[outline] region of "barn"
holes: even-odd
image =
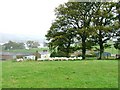
[[[17,56],[13,53],[7,52],[0,52],[0,60],[9,60],[17,58],[15,57]]]

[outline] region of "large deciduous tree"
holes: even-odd
[[[100,55],[99,59],[103,58],[102,57],[102,53],[104,52],[104,48],[106,45],[107,39],[108,41],[111,37],[111,34],[114,28],[114,20],[116,17],[116,15],[114,15],[114,3],[110,3],[90,2],[69,2],[64,4],[63,4],[59,6],[59,7],[55,9],[56,20],[55,21],[52,25],[46,36],[50,42],[49,45],[52,45],[52,47],[56,47],[61,51],[68,52],[69,54],[69,49],[65,48],[65,46],[68,46],[70,49],[71,44],[72,44],[76,41],[74,41],[77,37],[77,40],[81,41],[82,47],[82,59],[85,59],[85,57],[87,46],[87,41],[92,40],[88,38],[92,37],[95,39],[91,39],[94,40],[100,47]],[[68,51],[65,51],[66,50]]]
[[[105,46],[106,47],[108,39],[109,41],[112,36],[112,33],[114,29],[115,24],[114,26],[114,24],[116,16],[114,12],[114,10],[115,6],[114,8],[115,3],[111,3],[105,2],[103,3],[99,3],[95,4],[97,5],[96,9],[97,8],[94,14],[92,22],[93,22],[93,27],[95,34],[93,35],[94,39],[95,42],[98,43],[99,47],[99,52],[100,56],[99,54],[99,59],[102,59],[102,55],[104,51]]]
[[[116,18],[119,23],[118,25],[118,29],[116,33],[116,37],[118,37],[116,43],[115,41],[114,47],[119,50],[120,50],[120,0],[117,4],[116,2],[116,10],[117,18]]]
[[[74,28],[71,28],[68,24],[67,26],[68,20],[67,22],[66,18],[59,18],[59,20],[57,20],[51,24],[53,25],[51,26],[49,31],[48,32],[46,36],[48,41],[49,40],[50,41],[49,46],[53,53],[56,53],[54,52],[61,54],[61,56],[65,56],[69,57],[69,52],[70,54],[73,50],[73,47],[71,46],[74,42],[75,32],[73,29]]]
[[[61,51],[67,52],[68,55],[70,52],[70,48],[71,44],[73,44],[76,37],[77,39],[82,41],[82,58],[85,59],[86,47],[86,40],[89,36],[90,30],[89,32],[90,28],[90,24],[93,11],[90,9],[93,9],[94,3],[87,3],[69,2],[64,4],[59,6],[59,7],[55,9],[56,15],[56,20],[54,24],[52,24],[52,25],[46,36],[51,42],[48,44],[53,44],[51,45],[56,46],[56,44],[57,44],[59,51],[61,48]],[[50,32],[52,32],[52,33],[50,37]],[[63,47],[67,46],[66,47],[66,48]],[[54,45],[53,43],[54,40]],[[56,34],[57,32],[57,36]],[[56,36],[58,37],[55,37]]]

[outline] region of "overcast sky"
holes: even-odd
[[[59,4],[69,1],[67,0],[0,0],[0,34],[4,33],[7,34],[14,34],[26,36],[36,36],[40,38],[44,38],[44,36],[47,32],[47,30],[49,30],[50,25],[51,27],[52,20],[54,20],[55,16],[54,17],[54,12],[55,6],[56,8]]]

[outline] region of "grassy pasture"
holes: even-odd
[[[17,62],[11,61],[3,61],[2,64],[2,87],[5,88],[46,88],[117,88],[118,86],[118,61],[116,60],[82,60],[80,61],[36,61],[38,62],[32,61]]]
[[[9,50],[4,50],[2,51],[14,52],[15,53],[19,52],[28,53],[36,53],[34,52],[39,51],[48,50],[48,48],[33,48],[29,49],[21,49],[11,50],[7,51]]]
[[[118,54],[118,50],[113,47],[111,48],[107,48],[106,47],[105,52],[110,52],[112,54]]]

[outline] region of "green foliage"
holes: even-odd
[[[49,32],[48,30],[47,36],[46,34],[47,40],[51,41],[49,43],[49,45],[48,45],[52,52],[54,52],[56,49],[56,52],[60,52],[61,51],[65,53],[66,52],[67,52],[67,56],[70,56],[68,55],[71,51],[72,53],[72,47],[70,46],[74,43],[74,39],[76,35],[75,33],[76,33],[74,29],[68,26],[66,26],[68,22],[67,22],[65,18],[59,17],[59,20],[57,20],[51,24],[53,25],[51,26]]]
[[[87,60],[83,61],[52,61],[42,62],[30,61],[20,62],[6,61],[2,62],[2,88],[118,88],[118,61],[116,60],[105,60],[101,61],[97,60]]]
[[[94,34],[92,35],[93,41],[97,43],[99,45],[99,49],[100,53],[99,59],[102,59],[102,53],[103,53],[105,48],[110,47],[110,45],[107,45],[107,41],[110,40],[111,36],[112,38],[112,34],[116,28],[115,24],[117,15],[115,13],[115,8],[114,10],[116,3],[111,2],[111,3],[106,2],[104,3],[98,3],[98,5],[93,16],[93,20],[92,18],[93,23],[93,27],[92,27],[94,30]]]
[[[11,41],[9,41],[9,42],[4,44],[3,46],[5,50],[11,50],[20,49],[24,49],[25,47],[24,48],[24,43],[19,43]]]
[[[117,18],[115,19],[117,19],[119,24],[117,25],[118,27],[117,26],[118,30],[116,32],[116,37],[118,37],[116,43],[115,41],[114,47],[119,50],[120,50],[120,0],[116,5],[117,14]]]
[[[26,43],[29,48],[38,48],[38,46],[40,46],[38,42],[32,41],[27,41],[27,43]]]
[[[91,7],[95,4],[91,3],[77,3],[69,2],[64,4],[59,6],[59,7],[55,9],[56,20],[55,21],[52,25],[46,36],[48,41],[50,41],[49,46],[52,49],[54,49],[58,51],[68,52],[68,56],[69,54],[69,53],[73,52],[75,47],[71,47],[76,41],[76,40],[80,41],[78,40],[82,39],[82,44],[83,42],[82,47],[84,56],[85,56],[86,44],[85,46],[86,42],[86,38],[89,36],[90,32],[88,31],[89,29],[90,22],[91,18],[90,11]]]
[[[50,56],[51,57],[67,57],[67,53],[65,52],[59,51],[57,52],[52,52]]]
[[[115,48],[120,50],[120,38],[118,38],[117,42],[115,42],[114,46]]]
[[[116,32],[116,37],[118,37],[116,43],[115,41],[114,47],[119,50],[120,50],[120,0],[116,5],[117,15],[117,19],[119,24],[118,25],[118,30]]]
[[[104,44],[104,48],[110,48],[111,46],[111,44]]]
[[[48,41],[50,41],[49,46],[53,51],[59,51],[68,52],[68,54],[74,51],[76,49],[74,49],[70,51],[71,46],[74,45],[75,47],[75,42],[77,41],[81,42],[82,54],[82,58],[85,59],[86,49],[91,49],[94,45],[98,44],[99,46],[100,55],[100,59],[102,59],[102,53],[103,53],[105,48],[111,46],[107,45],[107,41],[111,38],[113,33],[119,26],[117,15],[118,15],[116,11],[118,6],[117,6],[118,4],[111,2],[107,2],[103,3],[99,2],[68,2],[66,3],[61,5],[55,9],[55,12],[56,18],[46,36]]]

